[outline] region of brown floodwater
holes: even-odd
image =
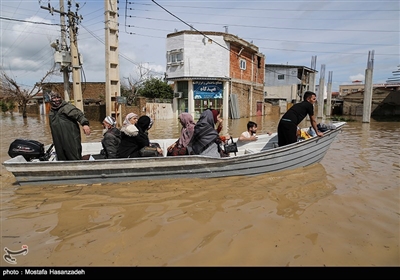
[[[305,168],[250,177],[235,177],[219,179],[191,179],[144,181],[113,184],[75,185],[18,186],[13,175],[1,167],[1,248],[4,255],[4,247],[17,252],[26,244],[29,248],[28,253],[14,256],[17,266],[268,266],[400,266],[399,199],[400,166],[399,147],[400,129],[399,122],[378,122],[372,119],[370,123],[362,123],[360,119],[347,124],[332,145],[322,162]],[[8,145],[16,138],[34,139],[47,144],[51,142],[47,118],[43,116],[31,116],[24,120],[19,114],[1,116],[1,162],[8,160]],[[157,120],[150,132],[150,138],[178,137],[180,129],[176,120]],[[275,130],[280,117],[264,116],[250,119],[259,123],[259,134]],[[228,120],[223,131],[236,137],[245,130],[248,119]],[[101,123],[91,123],[93,132],[89,137],[83,136],[83,141],[99,141],[101,137]],[[3,255],[1,266],[14,267],[6,262]]]

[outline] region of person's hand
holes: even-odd
[[[163,153],[162,149],[157,147],[157,152],[160,154],[158,155],[163,155]]]
[[[91,131],[90,127],[87,125],[85,125],[82,127],[85,134],[86,135],[90,135]]]
[[[317,134],[317,136],[322,137],[324,134],[322,132],[318,131]]]
[[[167,151],[170,151],[175,147],[176,143],[175,141],[174,143],[167,148]]]
[[[253,136],[250,136],[250,140],[253,141],[255,141],[259,138],[255,135],[251,135]]]

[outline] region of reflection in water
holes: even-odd
[[[284,180],[279,180],[278,182],[269,193],[269,195],[272,200],[277,202],[277,214],[284,217],[298,219],[301,214],[303,214],[306,209],[314,203],[323,198],[324,198],[333,193],[335,187],[327,181],[327,174],[324,168],[320,163],[309,167],[304,168],[301,173],[290,171],[284,176]],[[313,173],[313,177],[309,175]]]

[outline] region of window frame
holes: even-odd
[[[184,54],[183,49],[173,49],[175,50],[167,51],[167,65],[176,65],[183,64],[184,62]]]
[[[246,60],[244,59],[240,59],[239,62],[239,68],[242,70],[246,70],[247,64]]]

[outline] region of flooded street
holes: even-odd
[[[20,250],[24,244],[30,248],[28,254],[15,256],[18,266],[281,266],[400,266],[399,202],[400,162],[399,147],[400,129],[399,122],[378,122],[371,119],[371,123],[348,122],[331,146],[322,162],[305,168],[250,177],[237,177],[218,179],[190,179],[146,181],[113,184],[46,186],[17,186],[14,176],[1,166],[1,249]],[[33,139],[48,144],[52,142],[46,116],[32,116],[25,120],[18,114],[1,116],[1,162],[7,161],[9,144],[17,138]],[[156,120],[150,132],[150,139],[178,137],[180,129],[176,120]],[[252,118],[259,125],[258,134],[276,130],[279,117],[264,116]],[[236,138],[245,130],[248,119],[228,120],[224,130]],[[82,141],[101,141],[102,126],[98,123],[91,122],[93,133]],[[14,267],[2,258],[1,266]]]

